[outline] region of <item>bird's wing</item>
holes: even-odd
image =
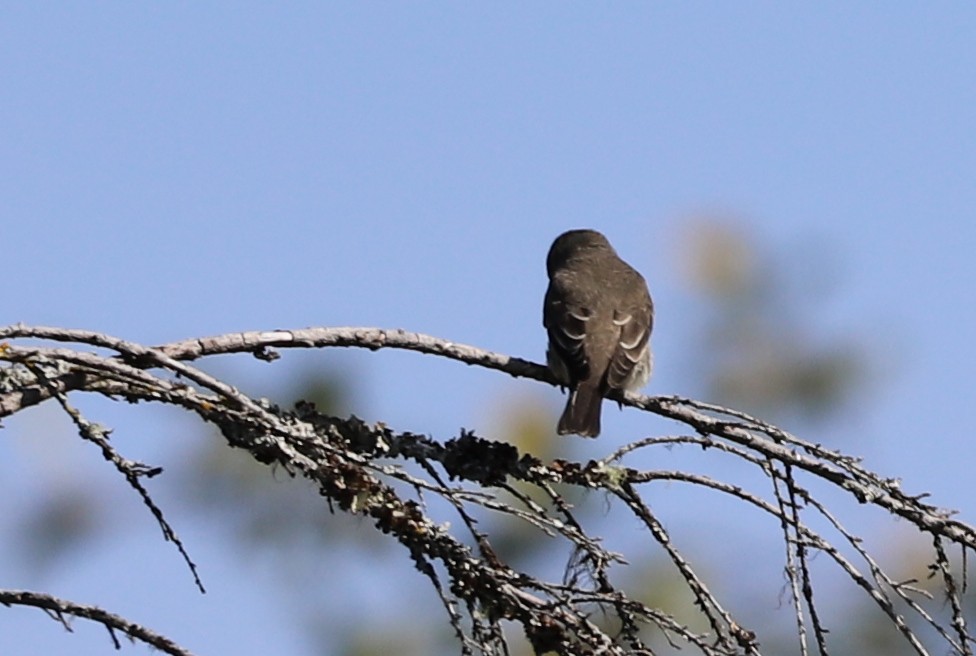
[[[650,335],[653,317],[653,311],[649,308],[641,308],[627,312],[618,310],[614,311],[613,322],[620,330],[618,343],[611,360],[607,375],[607,385],[613,389],[621,389],[625,387],[631,374],[645,356]]]
[[[587,379],[590,372],[590,363],[584,345],[588,322],[593,314],[588,309],[568,302],[558,285],[550,284],[545,300],[544,324],[548,333],[550,346],[565,364],[572,382]]]

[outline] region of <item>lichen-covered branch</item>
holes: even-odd
[[[240,352],[273,362],[277,349],[343,347],[408,349],[555,385],[547,369],[538,364],[415,333],[371,328],[317,328],[239,333],[148,347],[94,332],[18,325],[0,329],[0,418],[53,398],[69,413],[84,438],[97,444],[105,457],[143,495],[138,477],[156,469],[129,461],[99,440],[99,430],[66,401],[74,391],[180,406],[218,427],[230,446],[247,450],[254,458],[313,481],[332,507],[364,518],[407,550],[415,567],[434,585],[463,653],[506,654],[508,648],[501,621],[517,622],[538,654],[653,654],[671,648],[711,655],[762,654],[761,628],[745,626],[727,600],[721,599],[642,496],[645,487],[659,481],[695,486],[729,497],[774,519],[779,529],[800,654],[809,653],[808,630],[819,653],[829,653],[830,638],[810,562],[815,553],[824,556],[888,617],[914,653],[973,653],[962,598],[966,578],[949,560],[946,547],[955,544],[963,553],[976,547],[976,530],[945,511],[901,490],[898,482],[865,469],[856,458],[808,442],[740,412],[683,398],[628,395],[617,398],[621,404],[673,419],[690,429],[690,434],[657,436],[633,442],[595,462],[548,461],[465,431],[444,442],[361,420],[323,415],[307,402],[287,410],[248,396],[191,365],[195,359]],[[664,554],[689,591],[699,620],[690,622],[673,609],[655,607],[633,596],[626,584],[627,558],[606,548],[557,489],[604,490],[638,520],[651,538],[643,544]],[[933,606],[916,587],[887,575],[856,533],[810,490],[813,482],[838,490],[851,504],[871,506],[904,520],[933,539],[932,570],[942,580],[944,599]],[[484,513],[508,516],[572,548],[563,580],[554,581],[510,565],[499,556],[477,516]],[[767,487],[754,491],[694,472],[637,469],[626,464],[636,453],[680,444],[695,445],[752,467]],[[436,520],[428,501],[441,499],[457,518],[456,529]],[[175,535],[151,500],[144,499],[171,540]],[[37,346],[37,339],[70,346]],[[182,543],[174,540],[192,567]],[[812,527],[826,526],[832,535]]]

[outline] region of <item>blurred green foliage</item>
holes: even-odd
[[[693,371],[706,400],[754,414],[775,423],[800,426],[832,419],[870,391],[872,358],[863,326],[845,325],[842,334],[832,334],[824,317],[841,284],[838,262],[826,244],[812,238],[777,257],[740,223],[712,218],[698,218],[687,221],[680,236],[678,273],[701,307],[701,322],[690,331],[696,343],[687,345],[689,353],[694,354]]]

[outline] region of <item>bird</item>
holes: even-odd
[[[633,391],[646,385],[652,370],[650,337],[653,326],[654,305],[643,276],[619,257],[605,236],[596,230],[576,229],[559,234],[549,249],[546,263],[549,282],[544,299],[543,324],[548,333],[547,365],[559,383],[569,389],[567,403],[557,425],[558,435],[575,434],[586,437],[597,437],[600,432],[602,397],[614,390]]]

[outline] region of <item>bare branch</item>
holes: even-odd
[[[18,325],[0,328],[0,339],[54,341],[97,348],[99,353],[7,343],[0,346],[0,359],[10,364],[0,369],[0,417],[50,398],[57,399],[79,428],[134,485],[163,526],[168,526],[137,480],[146,470],[118,454],[66,400],[72,390],[180,406],[217,426],[230,445],[248,450],[257,460],[311,480],[335,508],[371,519],[376,528],[407,549],[415,566],[433,585],[464,653],[505,654],[508,648],[500,621],[518,622],[537,652],[628,654],[654,654],[652,639],[708,655],[761,654],[760,636],[736,619],[734,610],[714,593],[641,495],[642,486],[661,481],[677,481],[726,495],[775,519],[778,524],[800,653],[808,654],[808,622],[819,653],[828,654],[829,631],[815,598],[810,559],[819,552],[880,608],[915,653],[973,653],[961,596],[965,583],[945,554],[947,544],[958,544],[963,554],[976,547],[976,529],[951,517],[952,513],[903,492],[898,482],[865,469],[858,459],[803,440],[741,412],[679,397],[618,396],[619,403],[681,422],[692,434],[649,437],[624,446],[597,461],[582,463],[560,460],[547,463],[508,444],[487,441],[467,431],[445,442],[361,421],[325,416],[305,402],[288,411],[254,398],[188,364],[197,358],[241,352],[272,361],[278,348],[405,348],[556,385],[543,365],[420,334],[370,328],[317,328],[239,333],[147,347],[94,332]],[[705,632],[695,631],[671,609],[652,608],[627,592],[625,555],[611,552],[581,523],[557,486],[603,490],[624,504],[642,523],[688,588]],[[926,608],[914,587],[888,576],[866,546],[810,490],[825,487],[840,491],[852,505],[867,505],[901,518],[933,540],[933,572],[940,576],[949,603],[943,608]],[[563,581],[548,581],[503,563],[478,520],[482,513],[505,515],[571,547]],[[768,487],[754,491],[692,472],[646,471],[624,464],[642,450],[688,444],[750,466]],[[460,535],[434,519],[425,500],[429,496],[440,498],[460,521]],[[924,644],[918,626],[932,627],[938,647]],[[810,513],[825,526],[830,535],[814,532],[806,518]]]
[[[104,625],[109,631],[116,648],[120,647],[114,632],[119,631],[134,640],[138,640],[172,656],[192,656],[191,652],[181,647],[171,640],[127,619],[94,606],[78,604],[46,594],[28,591],[10,590],[0,590],[0,603],[8,607],[15,606],[26,606],[38,608],[45,611],[68,631],[72,630],[66,616],[80,617]]]

